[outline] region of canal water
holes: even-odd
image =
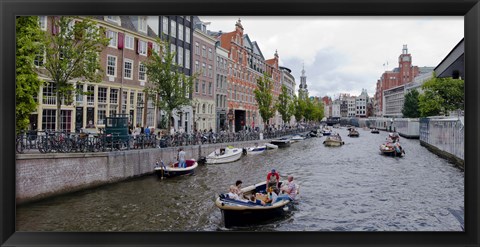
[[[160,180],[154,174],[115,184],[45,200],[17,207],[16,217],[17,231],[191,231],[463,231],[464,209],[464,173],[453,165],[422,147],[418,140],[400,139],[407,154],[402,159],[380,155],[379,146],[387,138],[387,133],[373,134],[360,128],[360,138],[348,138],[346,129],[335,129],[344,139],[345,145],[338,147],[325,147],[322,143],[325,137],[307,139],[283,149],[271,150],[259,155],[246,156],[234,163],[198,166],[195,175]],[[274,221],[259,225],[226,229],[223,225],[221,211],[213,204],[217,195],[226,191],[238,179],[243,180],[243,187],[266,180],[267,172],[274,167],[282,175],[293,175],[300,188],[299,200],[290,214]]]

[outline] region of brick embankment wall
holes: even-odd
[[[63,194],[96,187],[102,185],[118,182],[135,177],[151,174],[153,173],[155,162],[162,160],[166,163],[176,160],[176,156],[178,147],[171,147],[173,148],[148,149],[93,153],[49,154],[17,154],[16,163],[16,198],[17,204],[25,203]],[[217,148],[223,147],[229,145],[241,148],[249,146],[256,142],[261,143],[267,141],[251,141],[247,142],[215,144],[189,146],[183,147],[187,154],[188,159],[193,158],[198,160],[201,156],[206,156]]]

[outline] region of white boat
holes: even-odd
[[[243,153],[241,148],[235,148],[231,146],[229,146],[225,148],[220,148],[209,154],[206,158],[206,163],[209,164],[217,164],[224,163],[233,162],[241,158],[242,154]]]
[[[326,146],[339,146],[344,145],[344,143],[339,135],[331,135],[330,137],[329,135],[323,143]]]
[[[268,143],[265,144],[265,145],[267,149],[278,149],[278,146],[274,144]]]
[[[280,148],[289,147],[291,143],[291,142],[290,138],[285,138],[285,137],[283,138],[275,139],[270,141],[270,143],[276,145]]]
[[[186,163],[186,167],[184,168],[179,167],[177,162],[171,165],[167,166],[163,163],[163,161],[160,163],[157,162],[156,167],[155,165],[154,171],[157,176],[161,178],[166,177],[172,177],[176,176],[193,174],[195,170],[198,166],[198,164],[195,159],[190,159],[185,161]]]
[[[246,153],[249,154],[259,154],[265,152],[265,151],[267,148],[266,144],[261,146],[257,145],[255,146],[246,148]]]
[[[292,137],[291,140],[291,141],[296,142],[301,141],[305,139],[306,138],[299,135],[296,135]]]

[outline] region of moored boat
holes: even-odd
[[[260,145],[262,146],[256,145],[255,146],[246,148],[246,153],[249,154],[259,154],[265,152],[265,151],[267,148],[267,146],[265,145]]]
[[[243,195],[248,198],[252,195],[256,195],[257,203],[243,198],[239,200],[229,198],[227,193],[219,195],[214,204],[221,210],[224,223],[227,228],[234,226],[257,224],[270,220],[278,218],[292,211],[293,204],[291,200],[284,198],[273,199],[271,202],[262,200],[267,200],[266,184],[264,182],[248,186],[242,189]],[[279,184],[285,184],[286,182],[279,181]],[[261,199],[263,203],[258,203]]]
[[[278,149],[278,146],[274,144],[270,143],[265,143],[266,148],[269,149]]]
[[[279,147],[280,148],[289,147],[291,143],[291,142],[290,138],[281,138],[272,140],[271,141],[270,143],[275,145]]]
[[[172,177],[176,176],[193,174],[195,170],[198,166],[198,163],[193,159],[190,159],[186,160],[186,167],[184,168],[179,167],[177,162],[173,164],[169,165],[164,165],[163,161],[159,162],[157,162],[155,166],[154,171],[157,176],[162,178],[165,177]]]
[[[291,140],[291,141],[296,142],[301,141],[305,139],[306,138],[300,135],[296,135],[292,137]]]
[[[241,158],[241,157],[243,153],[241,148],[235,148],[231,146],[227,146],[226,148],[220,148],[209,154],[206,158],[206,163],[209,164],[216,164],[233,162]]]
[[[328,136],[323,143],[326,146],[339,146],[344,145],[344,143],[340,136],[341,135],[336,134],[334,135]]]

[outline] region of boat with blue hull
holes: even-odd
[[[266,145],[260,145],[262,146],[257,145],[255,146],[246,148],[246,150],[245,150],[247,154],[258,154],[262,153],[266,151],[267,147]]]
[[[291,212],[293,208],[293,202],[288,199],[275,199],[271,202],[264,205],[247,200],[242,199],[240,200],[229,198],[227,193],[221,194],[216,199],[215,204],[221,211],[226,229],[235,226],[241,226],[259,224],[280,218]],[[261,183],[248,186],[242,189],[243,194],[246,198],[252,195],[257,195],[257,199],[267,193],[266,190],[266,183]],[[280,182],[280,186],[285,183],[284,182]]]
[[[157,176],[161,178],[168,177],[172,177],[184,175],[188,175],[193,174],[195,170],[198,167],[198,163],[193,159],[189,159],[187,160],[186,161],[186,167],[184,168],[179,166],[178,162],[175,163],[170,165],[165,165],[162,160],[161,163],[157,162],[155,166],[154,171]]]

